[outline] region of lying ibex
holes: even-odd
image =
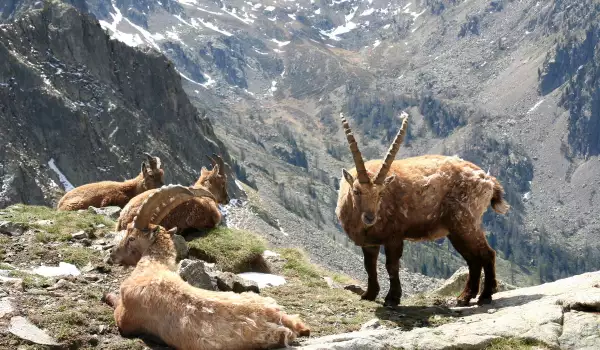
[[[219,204],[229,204],[229,197],[227,191],[227,177],[225,173],[225,164],[223,160],[220,156],[213,154],[213,157],[208,157],[214,168],[210,171],[203,167],[199,178],[193,187],[207,189],[212,193],[216,200],[207,197],[195,198],[187,202],[183,203],[169,213],[159,224],[166,229],[170,229],[176,227],[182,231],[188,228],[192,228],[196,229],[216,227],[221,222],[222,216],[218,207]],[[147,191],[136,196],[125,206],[120,215],[116,228],[117,231],[125,230],[133,220],[139,208],[148,197],[158,190],[156,189]]]
[[[144,153],[148,160],[148,164],[142,163],[140,174],[135,178],[123,182],[109,181],[104,181],[83,185],[68,192],[61,198],[57,206],[57,210],[72,211],[86,209],[90,206],[96,207],[117,206],[122,208],[135,196],[148,190],[160,187],[164,185],[164,172],[161,166],[160,158]]]
[[[110,262],[125,265],[137,265],[132,273],[120,286],[120,295],[106,294],[103,300],[113,307],[116,324],[123,335],[150,334],[156,336],[173,348],[185,350],[240,349],[260,349],[285,346],[299,335],[309,335],[310,331],[296,316],[284,313],[272,298],[265,297],[249,292],[238,294],[231,292],[217,292],[193,287],[182,280],[176,272],[176,251],[171,236],[176,230],[168,230],[150,223],[159,222],[172,210],[182,203],[203,196],[214,199],[206,189],[172,185],[164,187],[149,196],[139,210],[132,224],[128,228],[124,237],[111,251]]]
[[[428,155],[393,161],[406,134],[408,115],[404,113],[405,117],[401,127],[384,160],[372,160],[365,163],[347,121],[342,117],[343,126],[356,167],[349,172],[344,169],[339,194],[336,214],[349,238],[362,248],[365,268],[368,276],[368,287],[361,299],[374,300],[380,291],[377,276],[377,262],[380,246],[384,246],[386,258],[386,267],[390,280],[390,289],[385,299],[385,305],[398,306],[402,294],[399,277],[399,262],[403,249],[403,240],[420,241],[447,237],[469,266],[469,277],[463,292],[458,298],[459,305],[467,305],[478,293],[482,266],[485,274],[485,284],[477,304],[490,303],[497,288],[495,268],[495,251],[488,245],[482,227],[482,216],[490,204],[496,213],[505,214],[510,206],[503,200],[504,190],[496,178],[487,174],[477,166],[456,156]]]

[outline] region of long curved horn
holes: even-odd
[[[370,181],[361,153],[359,150],[357,143],[347,121],[340,112],[340,115],[344,129],[354,161],[357,171],[357,176],[360,183],[369,183]]]
[[[174,209],[181,204],[196,197],[207,197],[216,200],[212,193],[206,189],[201,187],[197,188],[186,187],[179,185],[164,186],[152,194],[142,203],[134,220],[134,227],[141,230],[146,229],[151,223],[158,224],[168,215],[170,211]]]
[[[374,181],[375,184],[382,184],[384,181],[390,169],[391,165],[395,158],[397,153],[398,152],[406,134],[408,118],[409,116],[406,112],[402,112],[401,116],[404,117],[402,123],[401,128],[397,134],[395,139],[391,145],[386,156],[386,157],[379,170]]]
[[[208,155],[206,155],[206,157],[211,163],[213,167],[217,164],[216,160],[210,156]]]

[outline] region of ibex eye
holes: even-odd
[[[358,190],[354,189],[353,191],[354,195],[360,195],[360,192]]]
[[[128,242],[133,242],[135,239],[135,237],[129,237],[128,240]]]

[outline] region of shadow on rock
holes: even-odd
[[[479,314],[484,314],[488,313],[493,309],[498,310],[509,307],[520,306],[545,297],[541,294],[534,294],[530,295],[518,295],[495,299],[491,304],[480,306],[475,305],[476,299],[472,301],[471,306],[465,307],[454,307],[446,305],[427,305],[423,306],[417,305],[403,305],[393,308],[380,306],[374,311],[378,319],[390,321],[394,323],[403,330],[410,330],[416,327],[434,327],[453,322],[459,318]]]

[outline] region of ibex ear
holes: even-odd
[[[396,176],[395,174],[390,176],[389,176],[384,180],[383,185],[386,186],[393,182],[395,180]]]
[[[177,233],[178,229],[177,227],[174,227],[167,231],[168,234],[172,236],[173,235]]]
[[[154,242],[158,233],[160,232],[161,228],[159,225],[154,226],[156,227],[150,229],[149,240],[152,242]]]
[[[346,169],[342,169],[343,173],[343,175],[346,181],[352,186],[354,182],[354,178],[353,177]]]
[[[218,175],[219,173],[219,165],[217,164],[215,164],[212,170],[212,172],[214,175]]]

